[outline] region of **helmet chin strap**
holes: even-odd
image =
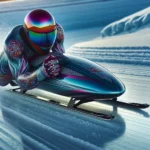
[[[42,51],[48,53],[46,52],[50,52],[51,47],[40,47],[40,48]]]

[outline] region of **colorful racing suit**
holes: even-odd
[[[14,28],[8,35],[5,41],[4,50],[1,54],[0,57],[0,85],[3,86],[7,85],[9,83],[13,80],[15,80],[20,87],[25,90],[32,89],[36,87],[39,83],[41,81],[49,77],[45,71],[44,65],[41,65],[40,67],[33,71],[33,61],[34,63],[39,60],[37,59],[42,59],[47,61],[46,57],[49,56],[49,53],[45,53],[41,50],[38,48],[34,47],[29,39],[28,39],[23,27],[23,25],[19,25]],[[61,26],[57,24],[57,36],[54,44],[50,50],[48,51],[64,53],[65,52],[63,44],[64,38],[64,34],[63,30]]]

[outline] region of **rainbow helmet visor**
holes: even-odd
[[[43,47],[51,47],[54,43],[55,42],[57,33],[55,20],[51,14],[45,10],[39,9],[31,11],[27,14],[24,20],[24,27],[26,30],[29,38],[31,42],[32,42],[38,46]]]

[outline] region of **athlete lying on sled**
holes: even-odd
[[[61,64],[59,55],[51,54],[51,52],[56,52],[60,54],[65,52],[63,45],[64,37],[64,32],[61,26],[56,23],[53,17],[50,13],[46,11],[41,9],[37,9],[32,11],[27,14],[24,20],[24,25],[20,25],[14,28],[8,35],[5,41],[5,46],[3,51],[0,57],[0,85],[3,86],[7,85],[9,82],[12,86],[16,81],[16,85],[19,85],[23,93],[30,89],[37,87],[43,81],[44,88],[49,91],[58,94],[71,97],[68,107],[72,108],[83,103],[86,103],[95,99],[111,99],[116,101],[117,98],[125,92],[125,88],[124,84],[120,81],[108,71],[101,66],[94,63],[88,60],[81,58],[72,56],[64,55],[60,56],[68,61],[66,64]],[[146,108],[150,106],[147,104],[143,104],[133,103],[129,105],[135,106],[139,108]],[[33,68],[32,63],[34,62],[38,62],[42,60],[38,69]],[[54,77],[58,76],[60,73],[60,78],[55,79]],[[71,74],[66,71],[69,69]],[[68,73],[64,74],[64,70]],[[61,71],[60,68],[59,62],[61,65]],[[77,104],[75,102],[80,100]],[[106,117],[104,113],[104,118]],[[113,116],[108,116],[111,118]]]
[[[2,53],[0,57],[0,85],[5,86],[13,80],[15,80],[20,87],[24,90],[32,89],[36,87],[40,82],[47,78],[53,78],[59,74],[60,70],[60,66],[59,66],[57,58],[51,55],[50,56],[50,51],[55,52],[64,53],[63,40],[64,42],[64,33],[63,29],[59,24],[55,23],[55,19],[50,13],[46,11],[41,9],[37,9],[32,11],[27,14],[24,20],[24,25],[19,25],[12,29],[6,38],[5,43],[4,51]],[[35,71],[31,71],[30,63],[39,57],[43,57],[43,65]]]

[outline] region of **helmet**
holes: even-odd
[[[37,9],[30,12],[25,16],[24,23],[24,27],[30,41],[37,46],[38,46],[43,50],[50,47],[54,44],[56,37],[57,34],[56,25],[55,21],[53,17],[50,13],[45,10],[39,9]]]

